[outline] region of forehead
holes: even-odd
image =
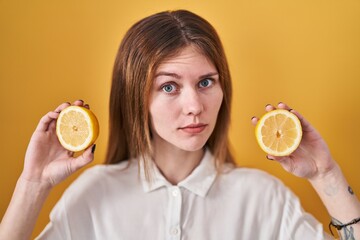
[[[194,71],[197,70],[201,72],[206,71],[212,71],[212,72],[216,71],[216,68],[210,59],[200,50],[194,46],[190,45],[182,49],[172,56],[167,58],[160,63],[157,69],[157,73],[162,71],[171,70],[173,71],[178,70],[190,70]]]

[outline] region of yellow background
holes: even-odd
[[[359,172],[360,168],[359,126],[360,112],[360,0],[241,0],[237,1],[211,0],[114,0],[102,1],[86,0],[72,1],[68,0],[56,1],[41,0],[25,1],[0,0],[0,134],[0,218],[4,214],[22,167],[25,150],[33,130],[41,116],[62,102],[82,99],[89,103],[100,120],[101,134],[97,142],[96,163],[101,163],[104,159],[107,137],[108,103],[112,66],[119,43],[126,30],[139,19],[162,10],[185,8],[200,14],[213,24],[222,38],[230,64],[234,85],[234,94],[231,136],[233,148],[240,165],[263,169],[279,177],[300,197],[304,207],[327,226],[330,218],[314,191],[306,180],[296,178],[285,172],[277,163],[267,160],[256,143],[250,119],[254,115],[262,115],[264,104],[284,101],[299,111],[321,132],[355,192],[360,192]],[[76,176],[72,177],[54,189],[43,208],[34,235],[38,234],[47,222],[49,212],[64,190]]]

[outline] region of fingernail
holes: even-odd
[[[96,148],[96,144],[94,144],[91,150],[91,153],[94,154]]]
[[[274,160],[274,159],[270,157],[267,155],[266,154],[266,158],[269,160]]]
[[[270,104],[266,104],[265,107],[272,105]]]
[[[81,99],[76,100],[79,101],[81,101],[83,103],[85,102]]]
[[[294,109],[290,109],[288,111],[290,112]]]
[[[279,104],[283,104],[284,103],[280,101],[278,104],[279,106]]]
[[[255,116],[254,116],[250,119],[252,120],[257,117]]]

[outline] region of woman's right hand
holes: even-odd
[[[58,139],[56,133],[56,121],[61,111],[72,104],[69,103],[63,103],[57,107],[54,111],[50,111],[46,115],[42,117],[35,131],[32,136],[26,152],[24,167],[21,177],[22,180],[41,183],[51,188],[65,179],[75,171],[91,162],[94,157],[93,153],[95,145],[91,146],[84,151],[82,155],[75,158],[73,157],[74,153],[63,148]],[[78,100],[73,103],[73,105],[84,106],[83,101]]]

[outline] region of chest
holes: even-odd
[[[120,196],[114,195],[109,195],[98,202],[96,208],[89,210],[90,215],[85,219],[80,219],[77,221],[86,221],[85,226],[90,226],[85,231],[95,239],[167,239],[172,240],[205,239],[210,240],[214,239],[268,239],[271,225],[267,224],[268,219],[262,219],[259,215],[259,208],[256,202],[249,202],[246,193],[236,192],[224,192],[220,194],[210,193],[205,197],[198,196],[187,189],[176,187],[165,187],[149,193],[134,197],[130,194]],[[267,237],[264,238],[260,235],[267,232]],[[75,221],[76,217],[68,220]]]

